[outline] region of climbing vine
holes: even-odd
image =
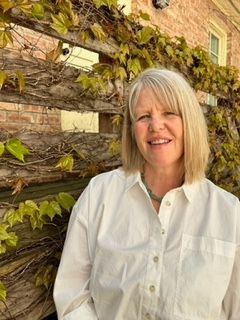
[[[11,23],[14,16],[18,15],[30,25],[34,23],[47,25],[61,36],[77,31],[82,42],[96,40],[102,43],[111,38],[118,48],[107,55],[107,59],[94,65],[92,70],[84,74],[80,72],[72,81],[78,83],[85,93],[89,93],[95,96],[100,96],[108,101],[113,93],[109,88],[115,87],[117,81],[127,84],[143,70],[148,67],[161,66],[174,68],[182,72],[196,91],[201,91],[215,96],[218,100],[218,106],[208,106],[205,113],[207,117],[211,150],[211,159],[208,171],[208,177],[217,184],[240,197],[240,164],[239,141],[240,105],[240,85],[238,69],[232,66],[224,67],[213,64],[207,52],[199,46],[191,49],[183,37],[172,38],[161,32],[159,27],[150,25],[150,17],[141,11],[137,14],[124,15],[117,5],[117,0],[101,0],[85,1],[85,6],[81,6],[80,1],[60,0],[56,1],[42,0],[38,1],[22,0],[5,0],[0,2],[0,49],[12,45],[14,40],[14,27]],[[20,203],[17,208],[10,208],[5,214],[3,221],[0,225],[0,254],[4,254],[7,250],[17,246],[18,242],[18,235],[11,229],[18,224],[28,220],[33,230],[41,229],[57,216],[61,216],[63,210],[70,211],[75,200],[67,193],[61,193],[53,200],[46,200],[39,203],[29,200]],[[6,90],[10,87],[16,88],[23,95],[28,82],[26,75],[19,71],[12,73],[5,71],[4,64],[0,74],[0,90]],[[25,156],[29,155],[29,150],[23,146],[19,139],[14,138],[0,143],[0,156],[6,151],[21,161],[25,161]],[[78,149],[73,147],[68,153],[61,157],[55,165],[61,170],[71,172],[75,166],[73,153],[77,154],[81,161],[88,161],[87,156]],[[49,282],[52,278],[52,265],[40,269],[36,276],[36,284],[49,288]],[[63,50],[63,42],[61,39],[55,49],[46,53],[46,59],[56,64]],[[120,149],[119,139],[115,139],[109,146],[110,152],[114,155],[118,154]],[[7,295],[5,285],[0,281],[0,300],[5,300]],[[122,122],[122,113],[112,118],[113,124],[120,127]],[[98,166],[91,161],[88,168],[93,175],[99,172]],[[122,91],[116,91],[118,103],[124,106],[124,97]],[[88,21],[81,18],[88,13]],[[83,177],[87,172],[82,172]]]

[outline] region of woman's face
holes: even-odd
[[[135,138],[137,145],[142,155],[146,161],[146,165],[153,169],[163,169],[179,172],[179,169],[182,163],[184,150],[183,133],[183,123],[180,116],[167,110],[156,98],[151,89],[146,88],[141,91],[134,113],[135,119],[133,126]]]

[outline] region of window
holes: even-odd
[[[227,48],[227,35],[226,31],[219,26],[215,21],[211,21],[210,23],[209,38],[209,50],[211,58],[213,63],[224,66],[225,64],[226,66]],[[217,98],[214,96],[209,94],[208,97],[208,104],[214,106],[218,105],[217,104]]]
[[[99,128],[98,113],[94,112],[88,112],[82,113],[71,111],[71,112],[62,110],[61,113],[61,124],[62,130],[67,131],[77,131],[94,132],[98,132]],[[89,51],[79,47],[70,48],[68,44],[64,44],[64,48],[66,53],[61,56],[62,60],[65,61],[68,65],[73,66],[77,68],[82,68],[87,70],[91,69],[92,65],[99,61],[99,57],[97,53]],[[123,12],[128,15],[131,11],[131,0],[119,0],[118,2],[119,6],[124,6]]]
[[[67,131],[77,131],[94,132],[98,132],[98,114],[93,112],[88,112],[82,113],[71,111],[71,112],[63,110],[61,112],[61,124],[62,130]],[[98,54],[84,49],[79,47],[70,48],[68,44],[64,44],[65,53],[62,55],[61,59],[67,63],[67,65],[72,66],[76,68],[91,69],[91,65],[98,62]]]

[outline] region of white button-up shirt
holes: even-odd
[[[185,184],[181,187],[170,191],[164,196],[158,216],[153,206],[139,174],[126,176],[122,168],[95,176],[80,197],[73,210],[70,220],[68,230],[54,289],[54,297],[59,320],[142,320],[146,319],[169,320],[240,320],[240,207],[239,200],[231,194],[221,189],[206,179],[190,185]]]

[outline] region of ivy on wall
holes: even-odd
[[[104,43],[109,36],[117,42],[119,50],[108,55],[107,62],[95,64],[92,71],[85,75],[80,75],[71,81],[78,82],[86,92],[90,92],[94,95],[105,96],[107,100],[109,84],[118,81],[128,83],[143,70],[148,67],[159,66],[176,69],[182,72],[196,91],[200,90],[218,97],[218,106],[207,108],[206,116],[208,123],[211,151],[211,159],[208,171],[208,177],[217,184],[240,197],[240,163],[239,140],[240,106],[240,89],[239,72],[237,68],[231,66],[223,67],[213,64],[208,53],[201,47],[190,48],[183,37],[171,38],[167,35],[162,33],[159,27],[148,25],[151,18],[145,13],[141,12],[137,15],[133,14],[126,16],[118,9],[116,0],[93,0],[95,11],[99,18],[84,27],[78,13],[80,9],[78,1],[60,0],[55,2],[46,0],[37,1],[23,0],[5,0],[0,2],[0,49],[13,43],[11,20],[11,13],[18,13],[37,23],[44,23],[61,35],[78,31],[82,41],[87,41],[94,39]],[[63,194],[51,202],[45,201],[38,205],[30,200],[20,204],[17,209],[11,209],[5,215],[4,221],[0,226],[0,253],[5,253],[8,247],[16,246],[18,240],[17,235],[10,229],[17,223],[21,223],[26,217],[34,228],[42,228],[45,222],[45,218],[52,219],[61,213],[62,208],[70,210],[74,200],[72,199],[61,202],[61,196],[69,197]],[[24,94],[24,90],[27,83],[23,73],[8,74],[3,68],[0,72],[0,90],[7,90],[9,85],[17,87],[20,93]],[[22,146],[20,140],[16,140],[0,143],[0,155],[6,149],[21,161],[28,155],[27,150]],[[57,166],[62,170],[72,170],[74,164],[72,154],[68,155],[58,160]],[[47,59],[56,62],[62,52],[62,40],[57,47],[46,55]],[[119,152],[119,141],[114,140],[109,148],[114,155]],[[6,300],[6,289],[0,281],[0,300]],[[112,122],[121,126],[121,116],[115,116]],[[71,201],[71,206],[66,207],[63,203]],[[124,99],[120,93],[118,98],[121,103]],[[38,278],[38,283],[44,283],[43,278]],[[16,145],[21,152],[14,153]],[[109,19],[102,19],[105,15]]]

